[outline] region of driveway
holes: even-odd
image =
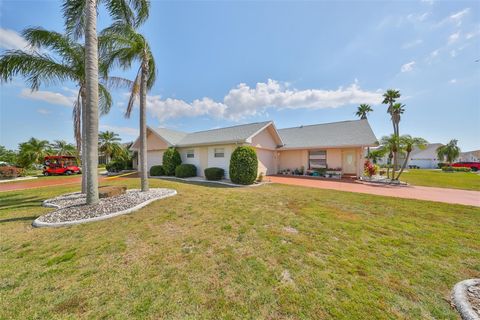
[[[292,185],[335,190],[361,193],[384,196],[441,202],[446,203],[468,205],[480,207],[480,191],[475,191],[455,189],[417,186],[393,186],[377,184],[369,184],[358,181],[333,181],[291,177],[269,176],[270,182]]]

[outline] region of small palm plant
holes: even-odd
[[[30,167],[33,163],[42,163],[45,156],[49,155],[51,151],[50,143],[46,140],[40,140],[32,137],[31,139],[26,142],[20,143],[19,148],[19,163],[22,167],[26,168]]]
[[[146,117],[146,101],[147,91],[153,87],[156,77],[155,61],[149,45],[145,37],[139,33],[131,26],[127,24],[117,23],[106,29],[101,34],[103,46],[101,48],[101,52],[105,55],[108,67],[112,67],[118,65],[124,69],[130,68],[133,62],[139,62],[139,66],[134,80],[130,84],[130,96],[125,114],[126,118],[130,117],[136,99],[139,98],[140,106],[140,143],[139,158],[141,185],[141,191],[149,191],[148,181],[147,162],[147,140]],[[118,83],[124,84],[125,80]],[[112,81],[118,80],[112,77]]]
[[[357,112],[354,114],[357,116],[361,119],[367,119],[368,112],[369,113],[373,111],[372,107],[368,104],[360,104],[358,108],[357,107]]]
[[[399,178],[403,172],[408,162],[408,160],[413,149],[415,147],[419,149],[425,149],[428,142],[424,139],[419,137],[413,137],[409,135],[404,135],[399,138],[399,142],[401,146],[401,149],[405,151],[406,152],[406,156],[400,171],[399,172],[395,179],[395,180],[399,180]]]
[[[106,157],[107,163],[108,163],[110,159],[115,158],[115,156],[119,154],[123,151],[122,147],[119,143],[121,140],[118,134],[111,131],[105,131],[99,133],[99,151],[103,153]]]
[[[385,136],[380,139],[381,149],[387,154],[388,152],[389,163],[391,163],[392,159],[393,159],[395,154],[400,151],[399,148],[399,138],[397,135],[393,134],[389,136]],[[392,166],[392,170],[391,177],[389,175],[390,169],[390,165],[388,165],[387,170],[387,178],[391,178],[391,180],[394,180],[395,176],[395,166]]]
[[[450,142],[443,146],[438,147],[436,151],[437,151],[437,156],[439,160],[446,160],[451,165],[459,156],[461,149],[457,146],[458,140],[454,139],[453,138]]]

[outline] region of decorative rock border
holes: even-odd
[[[460,314],[463,320],[480,320],[480,315],[472,307],[469,301],[468,295],[468,291],[469,287],[480,286],[480,279],[470,279],[459,282],[455,285],[452,292],[452,300],[456,308]]]
[[[132,207],[122,210],[95,217],[78,220],[65,221],[61,222],[49,222],[43,221],[40,219],[44,216],[39,217],[33,221],[32,226],[35,227],[62,227],[104,220],[134,212],[142,208],[155,201],[176,195],[178,191],[171,189],[162,189],[149,189],[152,190],[159,190],[166,191],[163,195],[146,200]],[[53,203],[56,200],[61,199],[61,197],[55,197],[57,198],[49,199],[45,200],[42,204],[42,206],[47,207],[54,208],[58,210],[63,210],[70,207],[75,205],[63,206]],[[62,196],[75,195],[73,194],[66,194]],[[101,203],[103,199],[100,199],[100,203]],[[131,193],[133,190],[130,190]]]

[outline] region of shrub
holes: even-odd
[[[191,164],[181,164],[177,166],[175,170],[175,176],[179,178],[195,177],[197,174],[197,169],[195,165]]]
[[[124,161],[118,160],[116,161],[112,161],[107,164],[106,165],[105,167],[108,172],[118,172],[123,170],[126,169],[126,165]]]
[[[0,178],[5,179],[10,179],[18,177],[25,176],[26,172],[23,168],[19,168],[11,166],[1,166],[0,169]]]
[[[229,172],[231,181],[235,183],[244,185],[248,185],[253,183],[257,177],[258,167],[258,162],[256,153],[254,148],[247,146],[240,146],[235,149],[231,156]]]
[[[155,165],[150,168],[150,176],[164,176],[165,174],[165,173],[164,169],[162,165]]]
[[[260,172],[259,176],[258,174],[257,182],[262,182],[264,178],[264,176],[263,172]]]
[[[371,177],[375,175],[376,174],[378,170],[377,166],[372,163],[368,160],[364,162],[364,172],[367,177]]]
[[[467,167],[457,167],[447,166],[443,166],[442,169],[443,172],[470,172],[471,170],[471,168]]]
[[[437,165],[439,169],[441,169],[446,166],[449,166],[448,163],[441,163],[440,161]]]
[[[176,148],[171,147],[166,150],[163,155],[163,168],[166,176],[171,176],[175,175],[175,171],[176,167],[180,165],[182,161],[181,162],[181,157],[179,153]]]
[[[224,169],[216,167],[212,167],[210,168],[206,168],[204,171],[205,176],[207,180],[211,180],[214,181],[216,180],[220,180],[224,177],[225,171]]]

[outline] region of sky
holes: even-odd
[[[152,0],[150,17],[140,30],[150,42],[157,68],[157,81],[147,97],[148,125],[155,127],[164,127],[189,132],[272,119],[278,128],[357,119],[354,112],[360,103],[372,104],[374,110],[368,118],[377,139],[392,133],[392,126],[381,96],[389,88],[400,90],[406,109],[400,124],[400,133],[424,138],[433,143],[444,143],[457,138],[462,151],[480,149],[480,1],[315,1],[301,2],[271,1],[160,1]],[[15,150],[19,143],[34,137],[52,141],[61,139],[73,142],[72,106],[78,91],[76,84],[67,82],[44,86],[34,93],[20,76],[0,85],[0,144]],[[0,0],[0,55],[11,49],[26,49],[27,44],[20,34],[24,28],[33,26],[63,32],[61,1],[44,1]],[[118,132],[124,141],[133,141],[139,131],[138,107],[128,120],[123,116],[128,96],[126,89],[112,89],[114,104],[109,114],[100,119],[100,130]],[[104,9],[100,7],[98,21],[99,31],[111,22]],[[133,78],[139,65],[134,65],[131,70],[113,70],[112,75]]]

